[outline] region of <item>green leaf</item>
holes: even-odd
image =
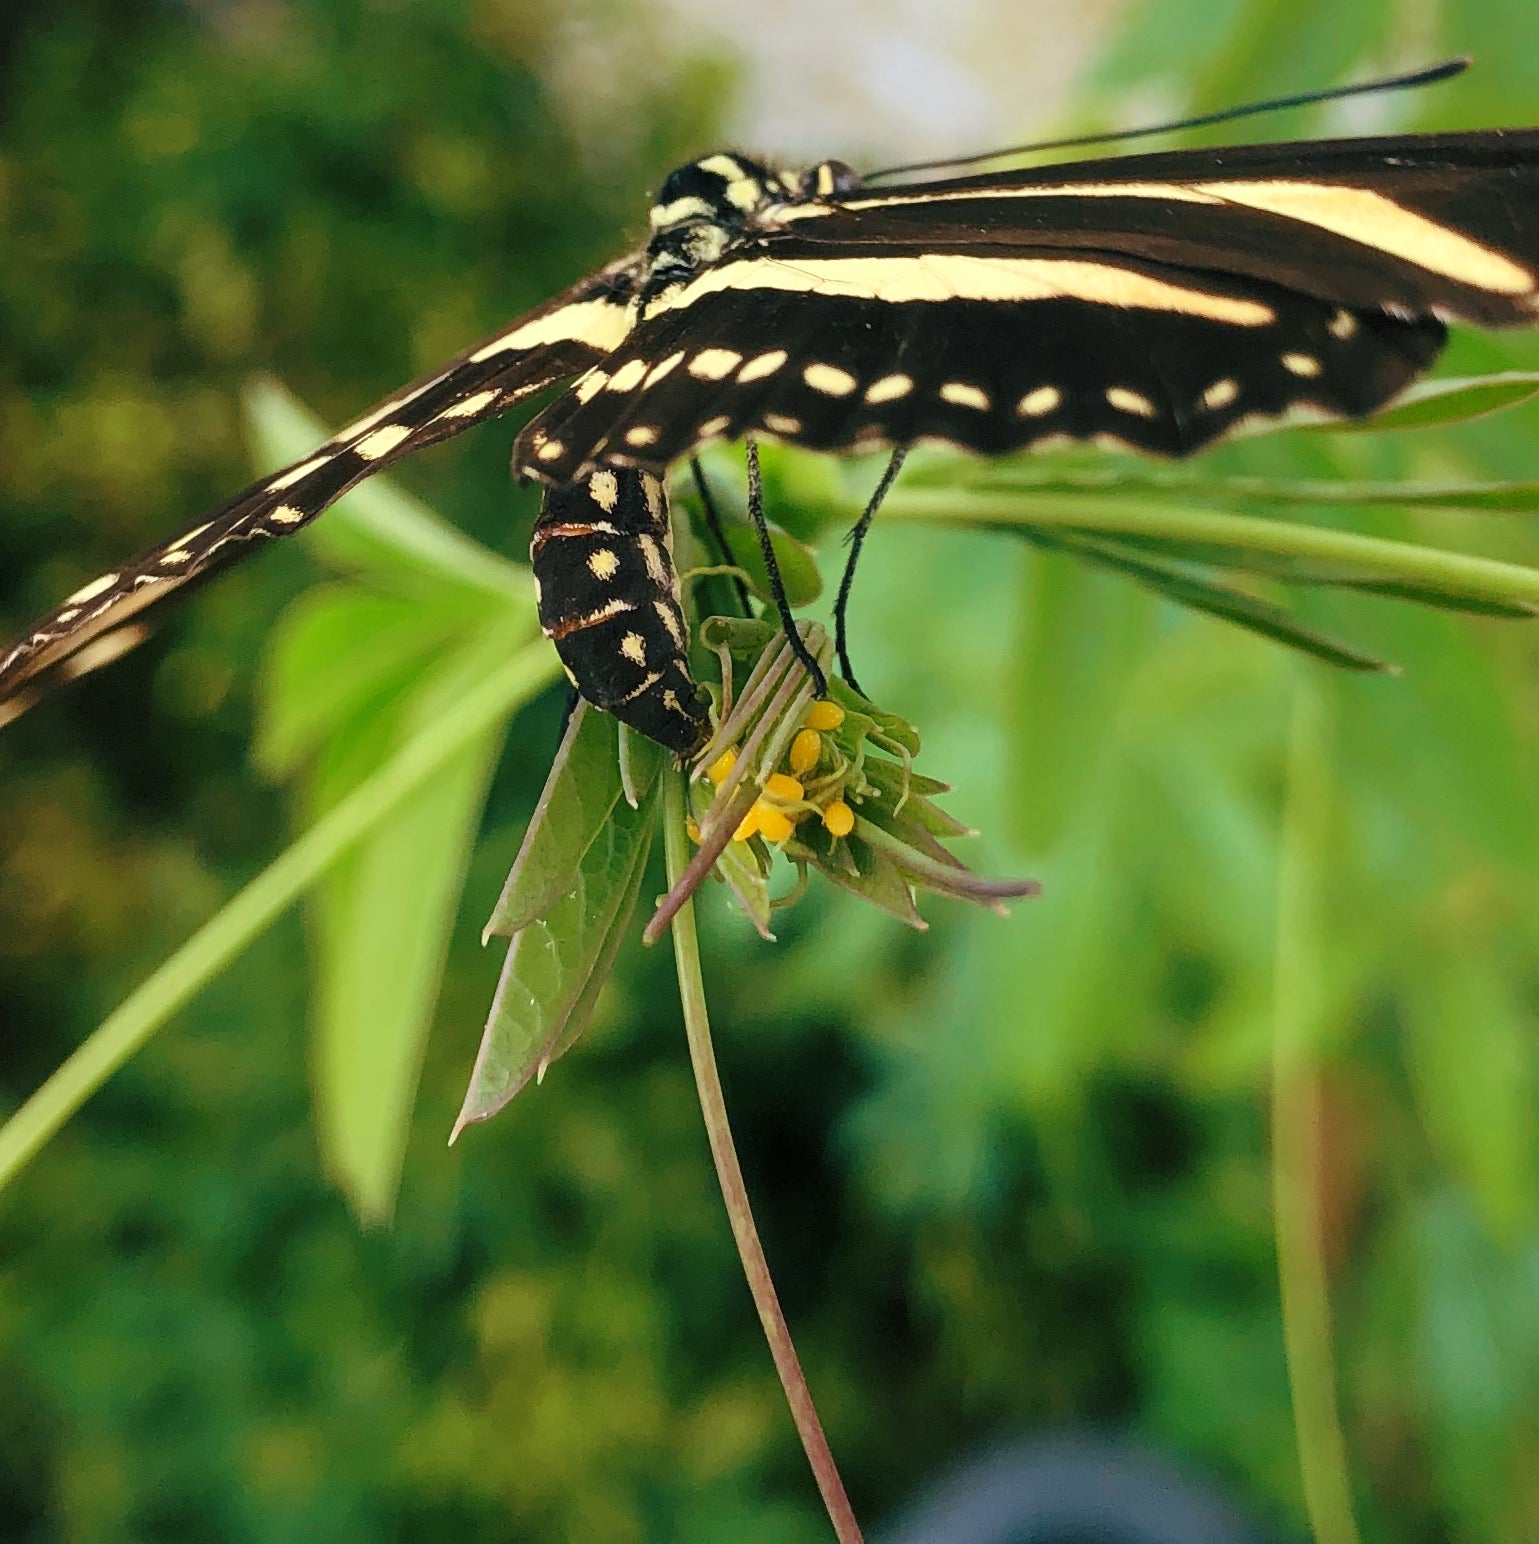
[[[1356,649],[1298,621],[1285,608],[1237,588],[1200,569],[1140,554],[1104,540],[1060,533],[1049,535],[1024,533],[1032,540],[1067,552],[1129,576],[1179,605],[1222,619],[1341,668],[1363,671],[1386,671],[1394,668],[1387,662]]]
[[[570,878],[568,890],[541,916],[522,927],[511,942],[464,1101],[450,1140],[468,1124],[484,1120],[496,1113],[580,1033],[629,922],[656,826],[661,780],[655,777],[641,805],[633,810],[621,800]]]
[[[364,1220],[378,1222],[388,1219],[397,1189],[423,1050],[432,1021],[464,876],[487,788],[506,729],[504,720],[465,745],[434,779],[335,869],[318,898],[313,1021],[316,1121],[326,1167]],[[528,642],[507,627],[486,631],[431,670],[408,694],[381,707],[371,732],[352,739],[361,754],[344,756],[346,786],[355,786],[401,743],[428,729],[503,657]],[[323,773],[316,780],[318,796],[328,804],[338,794]]]
[[[622,767],[617,753],[616,720],[580,700],[574,709],[518,855],[483,933],[483,943],[492,936],[511,937],[547,912],[569,889],[586,853],[604,831],[617,807],[624,805]],[[642,798],[651,796],[663,755],[659,747],[634,743],[629,750],[636,793]]]
[[[528,571],[489,552],[383,478],[376,475],[342,497],[325,517],[304,530],[303,537],[328,563],[365,572],[403,594],[417,595],[450,589],[469,601],[478,598],[533,607]],[[248,436],[257,465],[272,469],[300,459],[329,437],[327,429],[279,384],[258,380],[244,394]]]
[[[1298,426],[1309,432],[1373,433],[1417,429],[1461,423],[1524,404],[1539,394],[1539,372],[1513,371],[1475,377],[1422,381],[1405,390],[1388,408],[1366,418]],[[1266,432],[1259,425],[1255,432]]]
[[[1334,567],[1363,581],[1417,586],[1481,602],[1522,606],[1539,605],[1539,569],[1453,552],[1416,543],[1386,539],[1333,529],[1138,500],[1069,495],[983,493],[969,490],[948,495],[931,489],[894,492],[883,510],[888,523],[906,519],[992,528],[1062,531],[1132,540],[1187,544],[1207,549],[1235,566],[1259,556]]]
[[[1439,508],[1457,512],[1529,514],[1539,512],[1539,481],[1468,483],[1373,482],[1342,479],[1283,479],[1243,476],[1215,476],[1128,464],[1096,469],[1043,461],[1038,467],[1024,461],[1011,461],[968,481],[971,485],[1024,490],[1041,493],[1178,496],[1230,509],[1237,505],[1374,506],[1406,508]]]
[[[257,695],[258,722],[252,758],[271,777],[289,774],[336,732],[338,724],[364,712],[385,695],[420,675],[425,665],[464,629],[463,620],[425,601],[365,593],[350,583],[313,587],[294,600],[283,612],[269,643]]]

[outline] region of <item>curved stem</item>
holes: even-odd
[[[711,1039],[692,900],[685,901],[672,921],[672,934],[687,1038],[694,1074],[715,1167],[742,1265],[794,1421],[839,1544],[862,1544],[862,1536],[846,1494],[785,1321],[756,1228],[733,1142]],[[665,772],[664,842],[669,884],[676,884],[688,861],[684,775],[672,767]]]

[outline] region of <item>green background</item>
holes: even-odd
[[[857,1508],[872,1526],[951,1460],[993,1436],[1090,1424],[1132,1430],[1212,1474],[1282,1527],[1304,1518],[1274,1247],[1269,1081],[1279,985],[1306,1004],[1312,1062],[1285,1111],[1321,1110],[1315,1177],[1335,1324],[1332,1358],[1358,1521],[1367,1539],[1488,1541],[1539,1534],[1539,1167],[1534,1030],[1539,987],[1539,631],[1315,597],[1307,613],[1404,664],[1401,678],[1346,679],[1004,538],[877,525],[856,606],[862,680],[925,732],[925,769],[952,780],[979,868],[1038,873],[1047,893],[1003,921],[928,902],[924,937],[816,887],[769,948],[714,904],[706,920],[708,986],[743,1160],[791,1323]],[[695,1109],[668,959],[629,948],[582,1046],[493,1124],[444,1149],[499,963],[476,942],[550,759],[561,705],[553,692],[516,718],[471,859],[390,1226],[359,1227],[311,1127],[304,919],[290,915],[127,1068],[0,1199],[0,1537],[9,1540],[809,1540],[827,1536],[732,1254]],[[201,8],[72,0],[0,15],[0,619],[6,632],[250,478],[238,393],[265,370],[337,423],[633,240],[662,171],[716,143],[734,72],[706,57],[664,66],[595,150],[541,82],[558,8],[501,0],[314,0]],[[0,736],[0,1099],[18,1105],[127,992],[287,840],[292,805],[249,765],[256,663],[278,613],[321,570],[298,544],[235,571],[148,645]],[[1467,49],[1477,73],[1385,114],[1450,127],[1533,120],[1539,15],[1530,4],[1166,0],[1125,14],[1083,92],[1083,122],[1121,121],[1123,95],[1202,108]],[[1297,475],[1535,477],[1539,414],[1531,409],[1421,440],[1256,444],[1232,466]],[[533,497],[508,485],[506,425],[414,460],[399,481],[498,552],[523,551]],[[1364,519],[1362,527],[1534,562],[1539,544],[1517,520],[1432,514]],[[1450,369],[1535,365],[1532,337],[1458,339]],[[1303,927],[1278,927],[1282,874],[1307,876]]]

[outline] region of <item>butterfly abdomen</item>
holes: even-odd
[[[577,481],[547,490],[531,544],[539,618],[574,686],[585,699],[682,756],[698,749],[709,725],[698,688],[690,673],[679,582],[672,555],[666,495],[660,480],[645,472],[627,468],[603,468]]]

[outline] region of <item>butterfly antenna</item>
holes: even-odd
[[[1260,101],[1232,108],[1144,127],[1043,141],[957,158],[946,158],[885,168],[865,175],[864,182],[915,172],[963,168],[1018,155],[1116,142],[1225,123],[1262,114],[1355,97],[1425,87],[1457,76],[1470,67],[1471,57],[1460,56],[1408,73]]]

